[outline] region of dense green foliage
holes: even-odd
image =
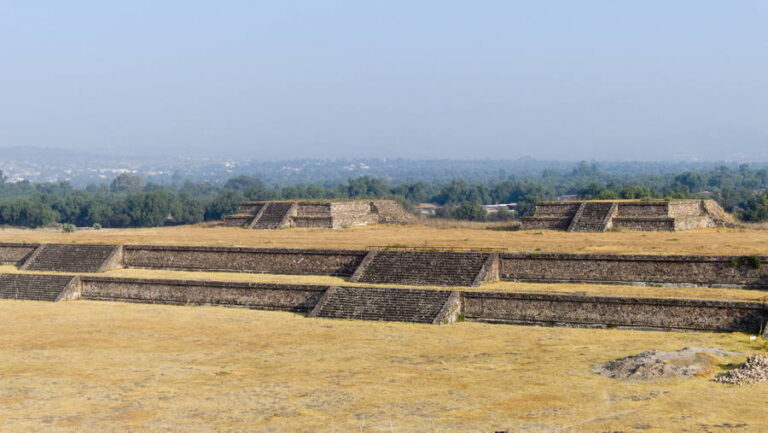
[[[144,182],[140,177],[128,174],[119,175],[108,185],[91,185],[81,190],[65,182],[51,183],[7,182],[0,171],[0,224],[36,227],[59,223],[79,226],[140,227],[193,223],[219,219],[225,214],[233,212],[237,202],[245,200],[383,198],[394,198],[409,208],[416,202],[430,202],[446,206],[442,216],[470,220],[481,220],[489,218],[479,204],[518,203],[518,215],[531,214],[535,201],[556,199],[560,195],[572,194],[589,199],[638,198],[681,198],[698,197],[716,199],[728,212],[733,212],[744,221],[768,221],[768,169],[752,169],[746,165],[735,168],[721,167],[711,170],[664,174],[628,174],[602,173],[597,166],[581,162],[570,170],[545,170],[538,175],[512,176],[493,182],[471,182],[460,180],[438,183],[419,182],[392,184],[381,178],[357,177],[336,185],[301,184],[279,187],[268,186],[258,178],[243,175],[231,178],[223,185],[187,182],[162,186]],[[506,219],[510,214],[503,212],[493,218]]]

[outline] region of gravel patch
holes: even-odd
[[[750,384],[768,381],[768,355],[756,354],[747,358],[746,362],[739,367],[735,369],[719,375],[714,380],[717,382],[737,385]]]
[[[594,373],[620,380],[629,381],[648,381],[660,379],[687,378],[709,374],[713,371],[714,367],[719,361],[718,357],[726,357],[739,355],[739,353],[716,348],[707,348],[691,347],[675,351],[662,351],[654,350],[596,365],[593,369]]]

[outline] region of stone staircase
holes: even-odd
[[[427,290],[405,289],[349,287],[331,287],[310,313],[310,317],[386,321],[392,321],[422,323],[442,323],[448,321],[454,321],[450,314],[458,312],[458,308],[451,308],[458,305],[458,296],[453,292],[445,290]]]
[[[604,232],[609,226],[612,216],[615,215],[617,204],[610,202],[586,202],[581,204],[568,229],[569,232]]]
[[[58,244],[43,244],[28,258],[20,268],[24,270],[39,271],[92,273],[107,270],[109,263],[121,247],[113,245]]]
[[[77,277],[68,275],[3,274],[0,274],[0,299],[32,300],[43,301],[57,301],[70,286]]]
[[[468,286],[479,285],[478,278],[489,255],[480,253],[431,252],[413,251],[372,251],[353,277],[351,281],[379,284],[403,284],[450,286]]]
[[[274,229],[282,227],[285,223],[292,209],[296,204],[292,202],[273,202],[265,204],[265,209],[262,210],[260,216],[251,224],[251,228],[258,229]]]
[[[236,227],[243,227],[248,228],[257,220],[261,213],[264,203],[256,202],[245,202],[238,205],[237,213],[223,216],[223,223],[225,226]]]

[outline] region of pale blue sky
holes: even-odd
[[[768,1],[586,1],[172,1],[0,1],[0,146],[45,146],[84,150],[235,155],[257,158],[323,157],[514,158],[525,156],[553,159],[768,159]]]

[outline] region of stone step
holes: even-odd
[[[290,202],[276,202],[264,204],[266,207],[257,221],[251,227],[255,229],[273,229],[278,228],[290,211],[294,203]]]
[[[248,215],[252,217],[259,213],[264,204],[262,203],[242,203],[238,205],[237,213],[243,215]]]
[[[368,283],[436,285],[445,286],[471,286],[475,281],[488,257],[488,254],[474,253],[430,252],[398,251],[377,251],[374,257],[358,277],[357,281]]]
[[[90,273],[102,271],[119,247],[114,245],[57,244],[45,244],[29,258],[27,262],[22,265],[22,269],[33,271],[76,272]]]
[[[331,287],[310,315],[314,317],[347,319],[411,322],[420,323],[437,323],[446,304],[451,298],[453,292],[441,290],[428,290],[404,289],[347,287]]]
[[[600,202],[594,203],[588,202],[583,204],[583,209],[580,214],[577,214],[570,230],[574,232],[597,232],[605,231],[607,224],[607,220],[610,214],[613,204],[610,202]]]
[[[0,274],[0,299],[32,300],[45,301],[57,301],[62,294],[69,286],[76,277],[68,275],[15,274]]]

